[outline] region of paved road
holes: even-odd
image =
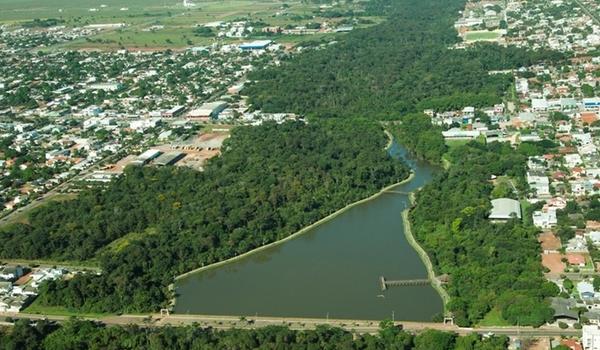
[[[594,13],[584,4],[579,0],[575,0],[582,9],[598,24],[600,25],[600,18]]]
[[[62,189],[67,187],[72,182],[81,180],[94,171],[99,169],[105,162],[117,157],[113,154],[106,157],[96,162],[88,168],[82,171],[78,174],[67,180],[59,184],[42,195],[38,199],[34,200],[22,207],[16,209],[11,212],[0,218],[0,225],[9,223],[14,215],[15,216],[19,213],[26,212],[39,206],[47,203],[47,199],[52,196],[58,194]]]
[[[379,321],[328,319],[293,318],[265,317],[248,317],[244,319],[238,317],[198,315],[170,315],[162,317],[159,313],[150,315],[132,315],[110,316],[99,318],[81,318],[103,323],[107,325],[129,325],[133,324],[143,327],[154,327],[196,325],[218,329],[229,329],[233,328],[250,329],[276,325],[284,325],[294,330],[302,330],[313,329],[318,325],[329,325],[360,333],[377,333],[379,329]],[[427,329],[434,329],[455,332],[463,335],[475,332],[481,334],[493,333],[498,335],[517,336],[558,336],[562,335],[575,336],[581,336],[581,330],[570,329],[562,330],[554,326],[545,326],[540,328],[524,327],[496,327],[474,328],[462,328],[448,324],[428,322],[416,322],[396,321],[396,325],[402,325],[403,329],[414,332],[418,332]],[[0,313],[0,316],[17,318],[42,319],[46,318],[58,322],[64,322],[71,317],[65,316],[49,316],[21,313],[17,314],[5,313]]]

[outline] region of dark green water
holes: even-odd
[[[387,193],[373,200],[353,208],[331,220],[292,240],[229,264],[189,276],[176,283],[177,300],[174,311],[180,313],[225,315],[305,317],[379,320],[392,317],[393,312],[396,320],[429,321],[434,314],[442,312],[442,300],[431,286],[405,287],[392,287],[382,293],[380,289],[379,275],[391,279],[427,278],[426,269],[419,257],[405,239],[401,213],[409,204],[408,195]],[[416,173],[412,181],[396,187],[395,191],[410,192],[430,181],[435,169],[426,164],[408,159],[403,149],[394,144],[390,151],[392,155],[406,159]]]

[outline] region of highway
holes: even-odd
[[[328,325],[359,333],[367,333],[374,334],[379,331],[379,321],[361,320],[326,319],[266,317],[249,316],[244,318],[240,317],[205,315],[170,315],[150,314],[148,315],[119,315],[96,318],[81,317],[81,319],[99,322],[108,325],[137,325],[141,327],[155,327],[195,325],[220,329],[251,329],[279,325],[283,325],[293,330],[310,330],[319,325]],[[429,328],[444,331],[455,332],[461,335],[473,333],[486,334],[492,333],[497,335],[543,337],[548,336],[581,336],[581,330],[571,329],[562,330],[555,326],[544,326],[539,328],[527,327],[498,327],[464,328],[449,324],[426,322],[396,321],[395,324],[410,332],[419,332]],[[0,313],[0,317],[22,318],[34,320],[41,319],[46,319],[58,322],[66,322],[70,316],[44,315],[20,313]]]

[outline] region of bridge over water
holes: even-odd
[[[380,276],[380,284],[382,291],[386,291],[388,287],[395,286],[417,286],[428,285],[431,283],[430,279],[415,279],[393,280],[387,280],[384,276]]]

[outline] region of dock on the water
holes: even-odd
[[[428,285],[432,282],[428,279],[417,279],[395,280],[386,280],[385,276],[380,276],[380,282],[381,290],[383,291],[387,290],[388,287],[395,286],[415,286]]]

